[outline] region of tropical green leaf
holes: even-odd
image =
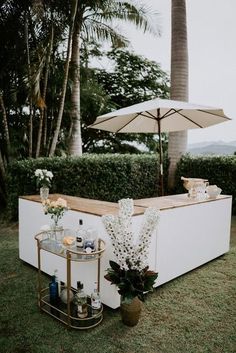
[[[115,262],[111,260],[110,259],[109,263],[111,267],[114,271],[119,271],[120,269],[120,265]]]

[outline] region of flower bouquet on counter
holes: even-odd
[[[45,169],[37,169],[34,174],[36,178],[36,182],[38,187],[42,187],[49,188],[51,185],[51,181],[53,177],[53,173],[52,172]]]
[[[59,198],[55,201],[51,201],[48,199],[42,202],[43,208],[45,215],[50,214],[51,218],[54,222],[54,226],[55,228],[58,227],[58,223],[59,221],[63,216],[65,212],[69,210],[69,208],[67,204],[67,201],[61,198]]]

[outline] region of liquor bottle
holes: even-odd
[[[77,316],[80,318],[84,318],[88,316],[88,312],[87,297],[83,290],[83,285],[79,280],[77,283],[77,292],[75,295],[75,300],[74,300],[77,307]]]
[[[49,284],[49,296],[50,304],[57,308],[58,305],[59,298],[58,295],[58,283],[56,281],[55,275],[53,275],[52,278],[51,282]],[[55,308],[51,307],[51,313],[54,315],[58,316],[59,313]]]
[[[58,299],[58,283],[56,282],[56,278],[54,274],[52,277],[51,283],[50,281],[49,285],[49,289],[50,303],[53,305],[57,303]]]
[[[61,282],[61,290],[60,297],[61,301],[65,304],[67,304],[68,300],[68,292],[67,288],[64,283],[65,282]],[[73,301],[74,295],[71,289],[69,291],[69,302]]]
[[[81,218],[79,221],[79,228],[76,233],[76,246],[78,249],[79,250],[81,249],[82,251],[83,247],[86,233],[85,230],[83,228],[83,221]]]
[[[101,306],[101,300],[100,295],[97,288],[97,282],[95,282],[95,285],[93,293],[91,295],[91,302],[92,310],[93,314],[96,314],[99,310],[100,312]]]
[[[61,290],[61,281],[60,283],[58,275],[58,271],[56,268],[54,271],[55,280],[58,285],[58,298],[60,296]]]
[[[86,238],[84,242],[84,251],[89,254],[90,253],[95,251],[96,250],[96,246],[97,234],[96,230],[92,228],[88,228],[87,231]]]

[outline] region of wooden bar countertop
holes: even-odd
[[[117,203],[110,202],[97,200],[78,197],[61,194],[49,194],[49,199],[55,201],[59,198],[62,198],[67,201],[68,207],[72,210],[96,215],[101,216],[108,214],[112,214],[114,215],[118,214],[119,208]],[[41,202],[41,199],[39,195],[28,195],[26,196],[21,196],[20,198],[36,202]],[[134,216],[137,215],[144,214],[145,208],[139,206],[134,208]]]
[[[187,193],[183,194],[181,194],[165,196],[150,198],[134,200],[134,204],[135,206],[148,207],[153,207],[158,209],[161,210],[174,208],[187,206],[191,205],[195,205],[201,203],[212,202],[223,199],[227,198],[231,198],[231,196],[227,195],[220,195],[215,199],[211,198],[213,199],[208,198],[203,200],[196,200],[189,198]]]
[[[173,208],[199,204],[199,203],[212,202],[223,199],[227,198],[231,198],[231,196],[225,195],[220,195],[215,199],[207,199],[199,201],[195,200],[189,198],[187,193],[183,194],[165,196],[134,200],[134,216],[137,215],[143,214],[147,207],[153,207],[160,210],[171,209]],[[48,199],[55,201],[59,198],[62,198],[66,200],[69,208],[72,210],[100,216],[107,214],[117,215],[119,210],[118,203],[109,202],[97,200],[78,197],[61,194],[50,194]],[[28,195],[26,196],[21,196],[20,198],[36,202],[41,202],[41,199],[39,195]]]

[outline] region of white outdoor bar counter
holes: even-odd
[[[142,221],[145,208],[154,207],[160,210],[160,221],[157,228],[152,237],[149,255],[149,261],[150,269],[157,271],[159,275],[155,286],[161,285],[229,251],[232,197],[225,195],[221,195],[215,200],[194,201],[189,199],[186,194],[134,200],[135,210],[133,218],[133,232],[138,231]],[[107,214],[118,214],[118,204],[58,194],[48,196],[55,201],[59,197],[66,199],[70,210],[63,215],[62,223],[65,228],[78,229],[81,218],[85,228],[96,228],[99,235],[106,243],[106,249],[101,260],[101,285],[100,290],[102,302],[112,308],[117,308],[120,304],[120,298],[114,285],[104,279],[104,275],[111,259],[115,260],[109,238],[102,223],[101,216]],[[52,223],[49,215],[44,215],[39,195],[19,197],[19,255],[22,260],[37,267],[37,245],[34,237],[43,225]],[[72,262],[72,286],[76,287],[76,282],[80,279],[84,284],[85,293],[91,294],[96,280],[96,262],[77,263]],[[42,250],[42,270],[51,276],[56,268],[58,271],[59,277],[62,281],[66,282],[66,259]]]

